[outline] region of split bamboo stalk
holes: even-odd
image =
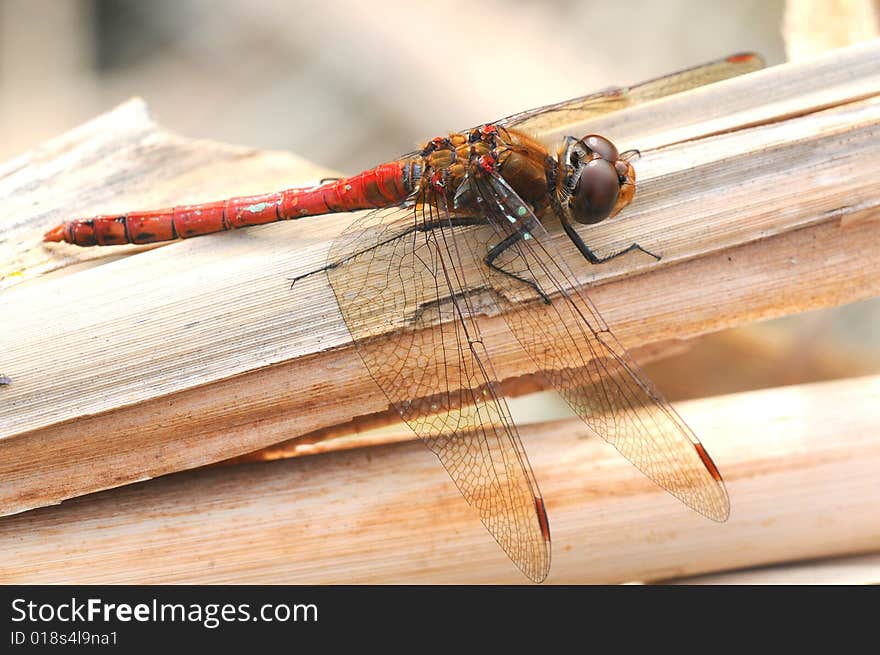
[[[418,441],[268,462],[187,471],[0,519],[0,583],[522,583],[526,581],[498,547],[432,455]],[[691,511],[645,478],[578,420],[525,426],[521,432],[547,503],[553,535],[553,560],[548,583],[610,583],[659,580],[775,563],[880,550],[880,492],[876,472],[880,466],[880,413],[876,408],[880,376],[759,391],[682,403],[681,412],[722,467],[732,502],[729,522],[718,525]]]
[[[318,179],[322,174],[286,155],[261,153],[179,138],[161,131],[135,102],[0,168],[0,216],[4,222],[4,281],[13,285],[2,294],[2,372],[14,380],[0,390],[0,513],[14,513],[84,494],[206,464],[389,408],[356,356],[326,280],[316,275],[292,292],[285,278],[321,267],[330,241],[352,217],[320,217],[179,242],[158,248],[77,249],[38,244],[41,232],[67,216],[145,208],[276,189]],[[601,254],[635,241],[664,256],[660,263],[633,257],[575,271],[623,343],[631,347],[674,341],[768,317],[866,298],[880,293],[880,258],[865,256],[880,247],[877,135],[880,131],[880,43],[872,42],[804,63],[781,66],[639,106],[571,129],[604,132],[622,148],[641,148],[637,199],[621,219],[584,230],[585,239]],[[518,349],[499,316],[485,316],[480,325],[499,373],[505,380],[533,372],[533,363]]]

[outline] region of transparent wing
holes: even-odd
[[[720,473],[690,428],[645,376],[612,333],[586,294],[579,290],[566,258],[529,208],[498,173],[484,173],[475,168],[466,179],[482,215],[487,216],[494,231],[494,243],[514,239],[494,263],[506,273],[482,267],[486,281],[506,310],[502,313],[515,337],[556,389],[587,425],[657,484],[695,510],[716,521],[725,521],[729,514],[729,501]],[[514,233],[527,229],[527,236],[517,239]],[[488,241],[479,247],[490,248]]]
[[[534,135],[558,129],[625,108],[754,71],[763,67],[764,63],[757,54],[742,53],[665,76],[630,87],[612,88],[578,98],[518,113],[498,121],[498,124]]]
[[[459,244],[476,226],[455,223],[440,199],[437,204],[416,204],[377,210],[356,221],[331,246],[328,275],[341,312],[368,371],[400,415],[436,454],[468,502],[477,509],[484,524],[512,560],[530,578],[539,582],[547,576],[550,562],[550,534],[543,501],[506,402],[501,395],[475,322],[474,291],[468,284],[467,276],[479,279],[475,263],[466,256],[469,249]]]

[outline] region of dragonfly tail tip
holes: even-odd
[[[45,233],[43,237],[43,242],[60,242],[65,241],[65,226],[62,224],[53,228]]]

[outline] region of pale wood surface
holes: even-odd
[[[321,217],[180,242],[149,250],[125,247],[103,250],[39,245],[39,234],[69,213],[116,211],[263,191],[315,180],[321,174],[291,157],[192,142],[160,132],[135,103],[0,169],[0,216],[4,221],[4,281],[18,283],[2,294],[4,349],[0,369],[13,378],[0,404],[0,511],[10,513],[233,456],[307,432],[387,409],[387,403],[354,354],[327,282],[317,275],[292,294],[284,278],[321,267],[329,242],[351,217]],[[625,147],[642,147],[637,199],[624,218],[583,231],[600,253],[616,249],[635,240],[664,256],[658,264],[633,257],[577,272],[623,343],[634,346],[679,339],[767,317],[864,298],[880,293],[880,260],[867,255],[880,245],[877,132],[880,127],[880,80],[876,66],[880,44],[872,43],[802,64],[779,67],[616,114],[593,124]],[[497,316],[481,322],[502,378],[530,372],[533,365],[514,344]],[[61,265],[67,275],[41,275]]]
[[[524,579],[496,545],[431,454],[419,443],[405,443],[270,462],[188,471],[0,519],[0,582],[42,582],[413,583],[417,582],[524,583]],[[838,382],[782,388],[683,403],[680,410],[714,456],[727,480],[732,509],[729,521],[720,525],[693,513],[649,481],[577,420],[524,427],[522,432],[546,501],[554,536],[550,583],[607,583],[660,580],[727,569],[880,550],[880,492],[876,472],[880,463],[880,413],[876,412],[880,376]]]
[[[880,584],[880,552],[871,554],[832,558],[725,572],[663,581],[669,584],[713,584],[823,584],[876,585]]]

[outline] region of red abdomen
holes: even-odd
[[[410,158],[384,164],[350,177],[309,188],[294,188],[265,195],[237,197],[222,201],[162,209],[71,220],[57,226],[44,235],[44,241],[57,242],[63,241],[82,246],[152,243],[190,237],[243,227],[315,215],[377,208],[400,203],[409,195],[417,182],[420,172],[419,158]]]

